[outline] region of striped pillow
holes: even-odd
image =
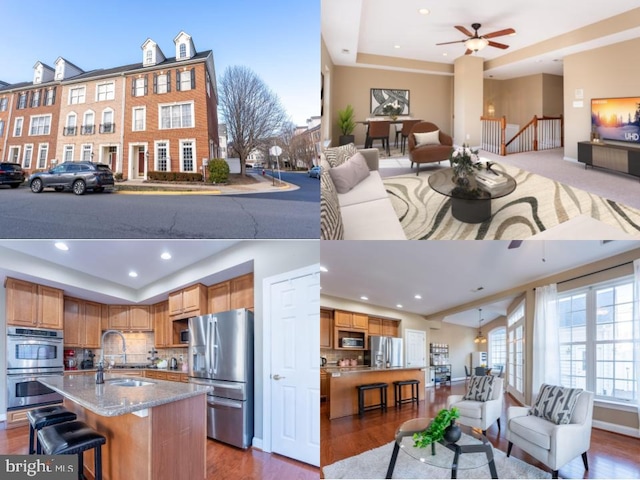
[[[556,424],[566,424],[570,423],[572,413],[577,401],[578,397],[583,390],[579,388],[567,388],[558,386],[543,384],[541,387],[540,392],[533,406],[529,411],[529,415],[538,416]]]
[[[330,176],[328,169],[323,169],[320,181],[321,185],[320,222],[321,240],[342,240],[344,235],[343,227],[337,191]]]
[[[357,147],[352,143],[351,143],[338,147],[328,148],[324,150],[324,154],[326,159],[331,167],[336,167],[342,164],[358,152]]]
[[[469,400],[485,402],[492,398],[493,385],[495,376],[491,375],[487,375],[483,376],[473,376],[470,381],[467,393],[464,395],[463,400]]]

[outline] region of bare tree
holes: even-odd
[[[221,113],[228,130],[228,135],[232,139],[234,148],[240,157],[241,175],[245,175],[245,162],[252,150],[261,147],[267,139],[277,136],[288,118],[286,113],[277,95],[271,91],[265,83],[249,68],[242,66],[233,66],[226,69],[221,79],[219,88]]]

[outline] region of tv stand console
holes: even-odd
[[[640,148],[633,146],[625,146],[600,142],[583,141],[578,143],[578,161],[585,164],[585,169],[589,165],[593,167],[598,167],[617,171],[635,176],[640,178]]]

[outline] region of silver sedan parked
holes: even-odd
[[[112,173],[108,166],[104,164],[85,161],[81,162],[65,162],[46,172],[39,172],[31,175],[29,182],[31,191],[35,193],[39,193],[45,188],[51,187],[58,191],[71,190],[77,195],[83,195],[88,189],[97,192],[102,192],[106,187],[114,187],[114,178]]]

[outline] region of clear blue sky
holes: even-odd
[[[320,0],[112,0],[100,2],[89,0],[0,0],[0,17],[2,21],[2,38],[0,44],[0,80],[10,83],[32,81],[34,64],[39,61],[51,66],[60,55],[84,70],[113,67],[142,61],[141,46],[147,38],[153,38],[168,58],[176,55],[173,40],[181,30],[192,36],[197,51],[212,50],[218,80],[228,66],[241,65],[249,67],[277,94],[294,123],[303,126],[306,119],[320,113]]]

